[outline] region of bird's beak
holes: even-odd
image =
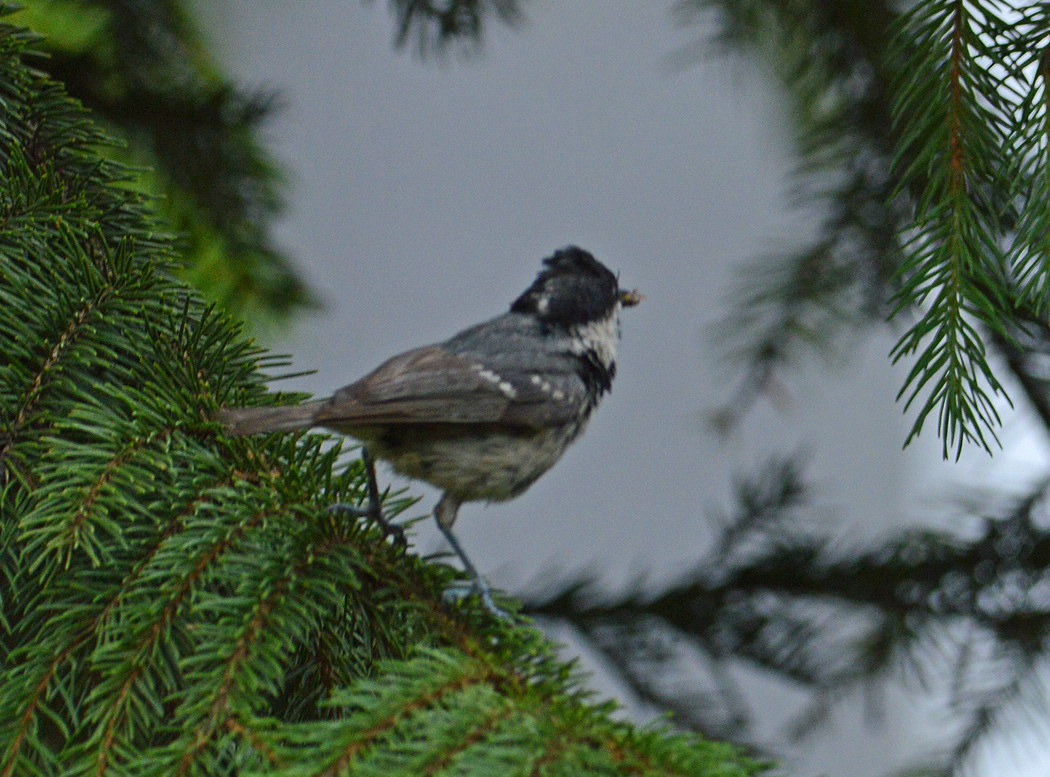
[[[640,303],[645,297],[637,290],[625,291],[621,290],[619,293],[619,301],[623,307],[632,307]]]

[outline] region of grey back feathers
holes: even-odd
[[[541,336],[541,325],[533,317],[509,312],[457,335],[445,343],[427,346],[394,357],[357,382],[342,389],[316,411],[315,423],[341,429],[370,424],[500,424],[514,427],[539,428],[576,421],[591,411],[595,403],[588,401],[587,386],[580,373],[580,360],[571,353],[569,335]]]

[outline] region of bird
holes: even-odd
[[[491,590],[452,532],[461,505],[470,501],[501,502],[518,497],[559,460],[569,445],[581,435],[603,396],[610,391],[615,374],[621,308],[636,306],[644,297],[636,290],[621,290],[617,276],[585,249],[570,245],[545,258],[533,283],[514,300],[507,312],[462,331],[443,342],[416,348],[392,357],[371,372],[326,398],[294,405],[222,409],[219,419],[230,437],[323,427],[349,436],[360,442],[368,482],[369,508],[338,506],[371,518],[403,544],[404,532],[382,516],[374,460],[385,461],[398,474],[431,484],[442,492],[433,513],[438,527],[471,578],[468,593],[478,594],[485,609],[502,619],[510,616],[493,601]]]

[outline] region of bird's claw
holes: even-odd
[[[389,521],[380,510],[371,505],[367,507],[362,507],[346,503],[338,502],[330,505],[326,508],[326,512],[335,512],[344,513],[356,517],[370,520],[379,526],[386,537],[391,537],[395,545],[402,548],[407,547],[407,538],[403,527]]]
[[[407,539],[404,529],[388,520],[382,511],[381,500],[375,469],[374,461],[366,448],[362,448],[362,461],[365,472],[368,494],[368,503],[367,508],[340,502],[332,504],[327,508],[327,512],[343,512],[361,518],[367,519],[378,525],[383,532],[385,537],[392,537],[395,545],[403,549],[407,547]]]
[[[447,602],[455,602],[473,595],[478,595],[484,608],[491,614],[501,620],[508,621],[512,619],[512,615],[507,611],[496,604],[488,584],[484,579],[479,577],[473,580],[457,580],[446,587],[442,593],[442,598]]]

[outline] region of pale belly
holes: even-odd
[[[450,426],[406,427],[374,435],[360,429],[354,436],[364,441],[373,457],[386,461],[399,474],[429,483],[464,501],[503,501],[519,495],[557,462],[570,442],[582,432],[582,427],[565,427],[525,433],[506,433],[484,428]]]

